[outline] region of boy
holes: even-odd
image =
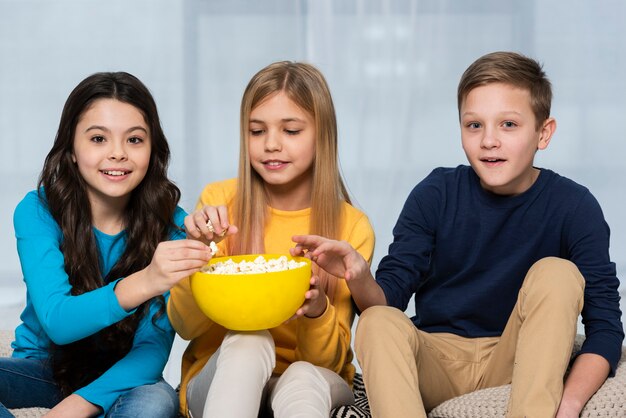
[[[347,244],[313,236],[294,237],[296,255],[307,249],[309,256],[330,273],[345,278],[361,314],[354,343],[374,417],[426,417],[426,412],[447,399],[483,388],[513,383],[507,417],[577,417],[587,401],[614,370],[620,357],[623,334],[615,265],[609,259],[609,230],[597,201],[586,188],[549,170],[533,167],[535,152],[547,148],[557,124],[550,115],[551,85],[538,62],[516,53],[498,52],[479,57],[464,73],[457,88],[462,145],[471,167],[438,168],[414,188],[407,200],[394,229],[394,238],[373,279],[366,261]],[[582,311],[586,340],[563,384],[577,328],[577,318]],[[410,320],[402,312],[415,294],[416,316]]]

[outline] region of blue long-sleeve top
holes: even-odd
[[[582,316],[586,337],[581,353],[594,353],[606,358],[614,372],[621,355],[621,345],[624,338],[615,265],[609,258],[609,230],[598,202],[586,188],[547,169],[541,169],[537,181],[523,194],[508,197],[493,194],[481,188],[479,179],[471,167],[461,166],[455,168],[437,168],[417,185],[409,195],[393,231],[394,239],[376,272],[376,280],[383,289],[388,305],[404,310],[415,293],[415,325],[426,332],[447,332],[466,337],[500,336],[516,302],[519,290],[531,264],[545,257],[554,256],[573,261],[586,281]]]
[[[100,288],[77,296],[71,295],[71,287],[64,265],[64,258],[61,248],[63,238],[61,229],[35,191],[30,191],[18,205],[14,213],[14,223],[18,253],[27,290],[26,305],[20,317],[22,322],[15,331],[15,340],[12,344],[14,357],[44,359],[48,358],[50,342],[63,345],[85,338],[133,314],[134,310],[126,311],[120,305],[114,292],[114,285],[123,278],[116,279]],[[139,322],[130,352],[94,381],[74,393],[101,407],[105,414],[121,394],[137,386],[156,383],[161,377],[171,349],[175,333],[165,312],[153,324],[152,319],[158,308],[157,303],[152,303],[148,312]],[[108,235],[94,228],[100,258],[102,277],[105,277],[123,253],[126,245],[126,231],[113,235]],[[185,211],[177,206],[173,220],[176,225],[183,227]],[[173,230],[170,239],[184,239],[182,232]]]

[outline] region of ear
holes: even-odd
[[[71,158],[74,164],[76,164],[77,161],[75,155],[73,151],[71,154]]]
[[[551,117],[544,121],[542,127],[540,128],[538,145],[537,146],[538,150],[542,150],[546,149],[556,129],[556,120]]]

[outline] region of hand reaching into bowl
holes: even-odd
[[[226,237],[237,233],[239,228],[229,223],[227,207],[223,206],[205,206],[186,216],[184,222],[187,235],[187,238],[202,241],[209,246],[211,241],[218,243]]]
[[[370,267],[366,260],[347,242],[328,239],[320,236],[312,235],[306,235],[302,236],[293,236],[292,240],[296,243],[295,247],[290,249],[291,256],[304,256],[310,259],[327,272],[337,277],[346,279],[346,281],[357,280],[365,278],[370,274]]]
[[[292,256],[304,256],[310,259],[327,272],[337,277],[345,279],[355,303],[361,311],[375,305],[387,305],[386,297],[382,289],[376,282],[370,270],[369,264],[358,251],[357,251],[346,241],[333,240],[315,235],[301,235],[291,237],[297,245],[289,250]]]

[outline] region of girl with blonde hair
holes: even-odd
[[[337,152],[337,126],[332,98],[324,77],[314,66],[305,63],[277,62],[262,69],[250,81],[242,97],[240,158],[238,178],[209,184],[202,192],[195,212],[185,218],[185,227],[189,238],[218,243],[220,255],[268,253],[288,253],[293,244],[291,236],[310,233],[350,242],[367,260],[371,260],[374,244],[373,230],[365,214],[353,207],[340,173]],[[354,313],[350,294],[345,282],[314,267],[305,302],[296,312],[293,319],[273,329],[254,332],[230,331],[211,321],[200,311],[191,294],[189,279],[183,280],[174,288],[168,306],[168,314],[176,331],[184,338],[191,341],[183,357],[181,396],[181,411],[191,417],[255,417],[268,413],[278,417],[327,417],[333,407],[354,402],[351,386],[355,370],[352,364],[351,329]]]

